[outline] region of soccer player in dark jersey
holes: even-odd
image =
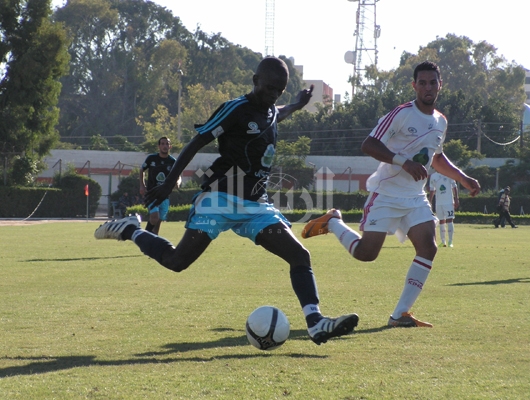
[[[166,137],[161,137],[158,141],[159,152],[148,155],[141,168],[140,173],[140,194],[143,196],[151,189],[164,183],[176,160],[174,157],[169,154],[171,147],[171,141]],[[157,205],[152,204],[148,204],[149,219],[147,223],[146,230],[158,235],[160,227],[161,221],[167,221],[167,216],[170,204],[168,195],[164,200]],[[147,186],[145,183],[145,171],[147,171]]]
[[[182,239],[176,247],[163,238],[141,229],[139,217],[132,216],[103,224],[95,232],[96,239],[132,240],[144,253],[172,271],[179,272],[188,268],[220,233],[230,229],[240,236],[246,237],[287,262],[290,266],[290,277],[292,285],[306,319],[309,335],[312,341],[319,345],[330,338],[350,333],[358,324],[358,315],[350,314],[335,318],[324,317],[320,312],[317,288],[311,265],[310,255],[291,231],[289,222],[268,200],[266,191],[277,139],[277,123],[304,107],[311,99],[313,87],[299,92],[295,103],[279,107],[275,106],[276,101],[285,90],[289,76],[287,65],[280,58],[268,57],[261,61],[253,77],[253,92],[222,104],[205,124],[196,128],[198,133],[182,151],[164,183],[148,191],[146,195],[146,204],[158,204],[167,197],[185,168],[199,150],[213,140],[218,139],[220,157],[215,160],[204,176],[202,190],[195,196]]]

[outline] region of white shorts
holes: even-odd
[[[438,220],[432,212],[431,208],[426,196],[413,198],[404,198],[392,197],[380,194],[374,192],[370,194],[365,204],[361,221],[360,226],[361,231],[385,232],[389,235],[395,234],[402,243],[405,239],[410,228],[419,224],[429,221],[438,222]]]
[[[438,205],[437,203],[436,208],[436,216],[437,216],[439,220],[453,219],[455,218],[454,207],[451,203],[451,205]]]

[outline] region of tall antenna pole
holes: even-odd
[[[266,0],[265,25],[265,56],[274,56],[274,33],[275,11],[275,0]]]
[[[355,38],[355,46],[354,51],[347,51],[344,57],[347,63],[353,64],[352,87],[352,93],[354,96],[357,86],[361,86],[362,77],[360,72],[366,70],[367,66],[373,65],[377,66],[378,58],[377,39],[380,37],[381,29],[377,22],[376,3],[380,0],[347,0],[350,2],[358,2],[356,14],[356,27],[353,35]]]

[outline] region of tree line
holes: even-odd
[[[253,72],[263,55],[230,42],[219,34],[207,34],[198,27],[193,33],[186,29],[178,17],[165,8],[147,0],[70,0],[62,7],[52,10],[49,0],[0,2],[0,151],[13,167],[39,170],[39,160],[54,147],[154,151],[156,140],[161,136],[171,137],[177,151],[194,135],[194,124],[203,123],[222,102],[250,91]],[[332,99],[326,99],[315,114],[304,111],[295,114],[281,125],[280,132],[285,143],[279,149],[307,148],[307,155],[360,155],[360,144],[382,116],[398,105],[414,98],[411,82],[414,66],[426,58],[440,64],[444,83],[437,107],[449,118],[448,141],[453,140],[488,157],[517,157],[528,160],[528,146],[521,128],[521,107],[524,101],[524,68],[497,55],[495,46],[484,41],[477,43],[466,37],[449,34],[421,47],[416,54],[403,52],[395,69],[384,71],[369,65],[361,82],[352,82],[358,88],[354,96],[347,95],[344,102],[333,104]],[[279,104],[287,104],[303,87],[303,80],[287,57],[281,56],[290,68],[291,80]],[[216,151],[213,143],[209,151]]]

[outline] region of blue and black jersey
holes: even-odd
[[[274,105],[266,111],[261,110],[250,104],[247,94],[221,105],[204,125],[196,127],[197,132],[202,135],[210,135],[218,140],[220,157],[215,160],[210,169],[204,176],[203,189],[224,192],[235,195],[244,199],[256,201],[261,198],[266,198],[266,190],[276,146],[277,136],[277,122],[278,110]]]
[[[147,180],[146,189],[149,190],[158,185],[160,185],[164,182],[166,178],[173,166],[176,160],[173,156],[169,155],[165,158],[161,157],[158,153],[154,153],[148,155],[146,159],[142,165],[142,170],[144,171],[148,170],[148,175]]]

